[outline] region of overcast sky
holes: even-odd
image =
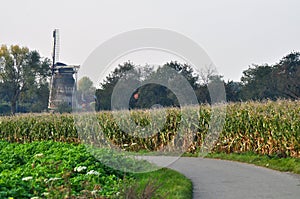
[[[239,80],[243,70],[247,69],[249,65],[266,63],[273,64],[291,51],[300,51],[300,0],[184,0],[89,0],[81,1],[53,0],[49,1],[35,0],[1,0],[0,44],[17,44],[38,50],[43,57],[51,57],[52,45],[52,32],[54,28],[60,29],[60,60],[69,64],[82,64],[93,50],[103,42],[120,33],[140,28],[152,27],[169,29],[185,35],[199,44],[210,57],[216,66],[220,74],[224,75],[224,80]],[[148,59],[147,64],[152,62]]]

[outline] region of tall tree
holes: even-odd
[[[135,108],[148,108],[159,105],[164,107],[171,106],[180,106],[179,102],[179,98],[183,99],[187,92],[191,89],[196,90],[198,87],[198,76],[194,72],[193,68],[189,65],[180,63],[175,61],[172,61],[158,67],[157,70],[152,72],[150,76],[143,80],[144,85],[138,91],[140,97],[136,101]],[[157,82],[164,82],[164,85],[161,85]],[[186,102],[184,102],[188,104],[193,102]],[[184,78],[186,81],[182,81]],[[158,83],[154,83],[153,80],[156,82]],[[175,93],[178,95],[176,97]],[[188,84],[186,84],[187,80]]]
[[[227,101],[234,102],[240,101],[241,99],[240,95],[241,91],[241,87],[242,87],[240,82],[228,81],[225,83],[226,97]]]
[[[41,60],[40,54],[36,51],[31,51],[26,47],[21,47],[17,45],[13,45],[9,47],[2,45],[0,49],[0,57],[2,61],[0,69],[0,79],[1,87],[5,89],[5,94],[10,102],[11,108],[11,112],[13,115],[16,111],[16,106],[21,96],[25,96],[27,92],[32,91],[36,88],[40,88],[40,86],[46,84],[47,78],[50,73],[49,67],[50,61],[49,59],[45,59]]]
[[[292,52],[286,56],[281,59],[280,62],[273,67],[273,75],[275,79],[276,77],[276,84],[279,95],[284,98],[289,98],[294,100],[300,98],[300,53],[298,52]]]
[[[163,65],[163,67],[169,67],[174,69],[175,70],[187,80],[192,88],[195,89],[199,86],[198,81],[199,81],[199,77],[198,74],[195,73],[193,67],[187,64],[182,64],[178,62],[174,61],[172,61]]]
[[[243,71],[243,75],[241,79],[241,80],[243,87],[242,92],[242,96],[244,100],[260,100],[268,98],[271,99],[275,99],[276,95],[274,91],[276,90],[273,76],[272,75],[272,66],[270,66],[266,64],[267,65],[253,65],[253,67],[249,67],[247,70]]]
[[[272,65],[254,65],[247,70],[243,71],[243,75],[241,79],[242,83],[242,89],[241,93],[245,101],[250,99],[254,100],[269,99],[275,100],[279,98],[286,98],[295,100],[300,98],[300,85],[299,81],[300,77],[300,52],[292,52],[286,56],[281,59],[278,64]]]
[[[85,108],[88,110],[93,109],[95,108],[93,107],[91,107],[91,103],[93,104],[95,100],[95,93],[96,89],[93,85],[93,84],[92,80],[88,77],[84,76],[86,77],[82,77],[78,82],[77,87],[78,104],[79,103],[83,106],[89,106]]]
[[[129,61],[122,64],[118,65],[118,67],[114,69],[114,71],[109,74],[106,78],[100,85],[101,88],[96,90],[96,110],[111,110],[111,97],[114,89],[118,82],[121,78],[127,79],[134,78],[139,78],[139,74],[138,76],[134,64]]]
[[[212,77],[217,75],[217,71],[215,67],[211,65],[207,66],[203,67],[205,68],[201,68],[200,72],[199,76],[200,74],[200,80],[202,84],[207,85],[208,85],[208,84]]]

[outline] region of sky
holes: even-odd
[[[203,48],[217,68],[219,74],[223,75],[225,80],[239,81],[242,75],[242,71],[247,69],[252,64],[273,64],[277,62],[284,56],[293,51],[300,51],[300,0],[294,0],[170,0],[87,0],[83,1],[55,0],[48,1],[36,0],[0,0],[1,3],[0,44],[26,46],[33,50],[38,50],[43,57],[51,57],[52,47],[52,31],[57,27],[60,32],[60,61],[65,63],[82,65],[94,49],[114,36],[124,32],[142,28],[147,28],[151,27],[171,30],[187,36]],[[144,55],[139,64],[159,64],[159,59],[147,60]]]

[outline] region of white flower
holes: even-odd
[[[86,173],[88,174],[85,175],[100,175],[100,173],[96,171],[92,170]]]
[[[34,157],[40,158],[38,157],[43,157],[43,153],[38,153],[40,154],[35,154]]]
[[[51,181],[61,180],[60,179],[62,178],[53,177],[55,178],[51,178],[47,180],[48,179],[43,180],[47,183]]]
[[[45,192],[40,195],[44,196],[48,196],[50,194],[47,192]]]
[[[78,166],[80,167],[76,167],[75,166],[74,171],[80,172],[88,168],[85,166]]]
[[[123,144],[124,147],[127,147],[129,145],[127,144]]]
[[[22,181],[28,181],[34,178],[31,176],[29,176],[27,177],[22,178]]]
[[[29,199],[39,199],[39,197],[35,196],[36,197],[32,197]]]

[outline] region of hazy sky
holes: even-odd
[[[224,79],[239,80],[242,75],[242,71],[248,68],[253,63],[260,64],[267,63],[272,64],[279,61],[283,56],[292,51],[300,51],[300,0],[294,0],[175,0],[89,0],[81,1],[53,0],[49,1],[37,0],[1,0],[1,9],[0,44],[17,44],[38,50],[42,56],[50,57],[52,49],[52,32],[54,28],[60,29],[60,61],[72,64],[82,64],[93,50],[103,42],[120,33],[140,28],[152,27],[169,29],[182,34],[194,40],[205,50],[217,67],[220,74],[224,75]]]

